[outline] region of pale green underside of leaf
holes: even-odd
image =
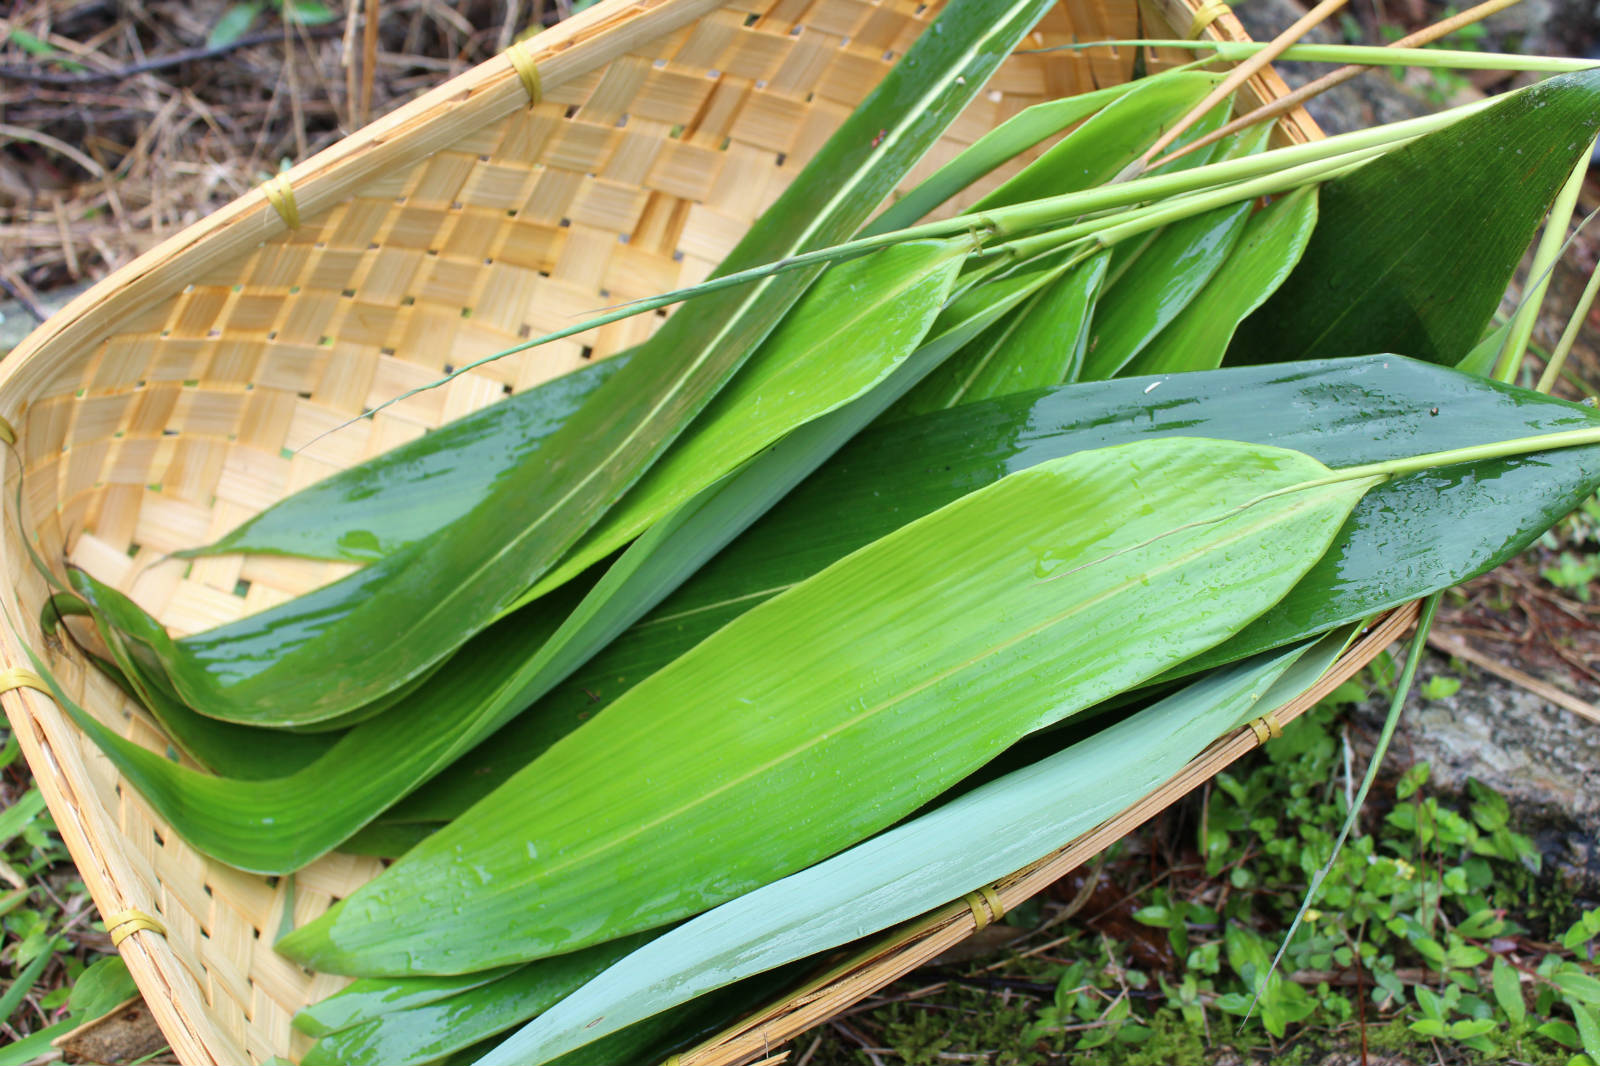
[[[318,921],[287,936],[279,950],[318,969],[369,975],[464,971],[566,951],[686,916],[808,864],[892,822],[983,763],[1018,737],[1094,703],[1219,642],[1281,597],[1319,556],[1371,481],[1296,488],[1326,476],[1326,468],[1300,453],[1231,443],[1171,438],[1073,455],[1011,476],[883,538],[746,614],[638,686],[532,763],[494,794]],[[760,816],[781,816],[782,833]]]
[[[1247,718],[1287,702],[1314,682],[1347,644],[1345,632],[1217,670],[1149,707],[1033,765],[983,785],[828,860],[721,905],[637,949],[479,1060],[485,1066],[541,1063],[610,1032],[740,978],[825,951],[911,919],[1023,867],[1126,808],[1160,785],[1220,734]]]

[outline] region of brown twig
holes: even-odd
[[[1162,165],[1211,144],[1244,128],[1285,114],[1301,106],[1308,100],[1355,77],[1371,67],[1354,64],[1340,68],[1264,105],[1161,158],[1154,165]],[[1516,4],[1522,0],[1489,0],[1397,40],[1386,46],[1392,48],[1408,48],[1424,45]]]
[[[1132,169],[1133,175],[1149,169],[1152,161],[1170,146],[1181,134],[1313,28],[1343,7],[1348,0],[1322,0],[1317,5],[1271,41],[1267,46],[1235,67],[1209,94],[1175,125],[1160,137],[1141,157]]]
[[[1435,630],[1427,637],[1430,646],[1481,668],[1546,700],[1596,724],[1600,724],[1600,708],[1542,680],[1499,662],[1473,648],[1454,634]]]

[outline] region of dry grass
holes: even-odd
[[[566,14],[568,0],[327,0],[331,20],[319,25],[292,25],[277,16],[277,0],[267,3],[246,35],[219,49],[206,41],[233,5],[225,0],[18,0],[0,19],[0,285],[28,306],[36,293],[79,280],[100,277],[278,171],[336,141],[363,123],[506,47],[518,33]]]

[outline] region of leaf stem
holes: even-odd
[[[1538,56],[1446,49],[1353,45],[1296,44],[1275,58],[1279,61],[1346,63],[1362,66],[1387,67],[1399,66],[1438,69],[1506,70],[1549,74],[1568,73],[1590,69],[1600,64],[1591,59]],[[1083,50],[1099,47],[1131,47],[1140,46],[1214,52],[1217,58],[1226,61],[1243,59],[1264,50],[1268,43],[1162,39],[1116,39],[1064,45],[1038,51]]]
[[[1423,603],[1401,676],[1396,686],[1386,718],[1359,789],[1350,805],[1339,835],[1327,860],[1313,875],[1299,909],[1284,936],[1267,972],[1258,985],[1249,1010],[1254,1010],[1267,979],[1280,963],[1309,908],[1315,901],[1325,879],[1332,871],[1334,863],[1347,840],[1364,805],[1394,734],[1407,696],[1413,684],[1432,623],[1443,594],[1442,590],[1429,595]]]
[[[1395,477],[1430,469],[1486,460],[1511,457],[1570,447],[1600,444],[1600,425],[1586,428],[1524,437],[1337,469],[1331,477],[1307,484],[1321,484],[1347,481],[1376,476]]]

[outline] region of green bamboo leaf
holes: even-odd
[[[208,855],[245,870],[273,874],[290,873],[334,847],[506,721],[543,691],[537,652],[559,628],[562,618],[575,607],[584,588],[560,589],[544,603],[501,620],[463,648],[452,661],[450,685],[425,686],[381,716],[339,735],[325,753],[291,774],[258,780],[213,776],[176,763],[127,740],[86,712],[52,682],[53,695],[66,713],[98,745],[139,792],[186,841]],[[47,666],[34,658],[34,667],[49,679]]]
[[[690,497],[789,430],[837,408],[877,385],[916,348],[944,304],[967,250],[967,242],[908,242],[830,269],[756,356],[701,416],[705,427],[686,434],[559,566],[522,599],[530,600],[561,584],[626,543]],[[160,627],[130,616],[121,603],[114,624],[137,637],[177,695],[188,705],[223,720],[266,725],[319,725],[323,728],[348,727],[385,711],[428,679],[425,671],[403,687],[362,706],[330,715],[327,705],[277,707],[236,717],[206,699],[212,675],[193,649],[204,646],[211,657],[258,624],[256,618],[180,641],[172,641]],[[424,491],[441,482],[459,499],[463,482],[492,493],[498,486],[481,482],[481,472],[452,481],[436,464],[424,464],[404,480]],[[848,343],[853,356],[838,370],[836,352]],[[379,468],[393,471],[397,464],[391,460]],[[496,423],[496,439],[507,431]]]
[[[1103,107],[1015,176],[976,202],[973,212],[1086,189],[1110,180],[1175,121],[1201,101],[1222,80],[1220,75],[1195,70],[1138,80],[1131,91]]]
[[[965,241],[907,242],[830,268],[733,381],[717,395],[695,424],[526,598],[537,596],[562,583],[631,540],[671,511],[791,430],[839,408],[877,386],[917,349],[945,304],[971,243]]]
[[[118,590],[105,586],[83,571],[68,575],[83,592],[83,601],[105,646],[110,650],[119,676],[179,750],[213,773],[249,780],[284,776],[302,768],[331,747],[334,737],[255,728],[216,720],[196,713],[172,693],[157,663],[139,655],[140,646],[127,635],[157,624]]]
[[[1254,714],[1280,705],[1314,683],[1347,643],[1342,635],[1319,642],[1314,652],[1308,643],[1214,672],[1177,693],[1038,762],[951,799],[935,809],[821,863],[728,902],[643,945],[501,1044],[483,1063],[539,1063],[739,978],[837,947],[915,917],[1019,869],[1118,812],[1156,788],[1219,735]]]
[[[1104,251],[1086,261],[1072,273],[1058,281],[1017,314],[1020,319],[1007,344],[976,378],[962,401],[966,402],[1072,382],[1079,377],[1090,334],[1091,319],[1110,258]]]
[[[1209,284],[1128,364],[1123,374],[1152,374],[1216,369],[1240,321],[1261,305],[1291,272],[1303,252],[1317,220],[1317,187],[1310,186],[1277,200],[1250,218],[1240,240]]]
[[[909,411],[935,410],[1022,390],[1062,383],[1081,361],[1091,309],[1104,278],[1109,255],[1103,251],[1077,263],[992,326],[932,374],[905,408]]]
[[[273,554],[366,563],[423,539],[470,511],[474,504],[576,410],[587,397],[627,363],[631,350],[583,367],[439,427],[428,434],[308,486],[257,515],[208,546],[173,553],[185,558],[237,553]]]
[[[1510,320],[1492,329],[1455,365],[1457,370],[1485,377],[1492,377],[1510,331]]]
[[[364,705],[418,677],[504,613],[620,499],[741,365],[795,302],[818,271],[814,268],[779,273],[700,297],[694,314],[675,315],[530,456],[506,476],[468,513],[428,539],[384,557],[354,575],[270,610],[185,641],[183,669],[168,670],[185,701],[205,714],[237,721],[326,719]],[[925,32],[736,247],[720,269],[731,272],[837,242],[851,234],[955,117],[1045,9],[1050,0],[954,0],[935,20],[940,32]]]
[[[384,1016],[432,1004],[495,981],[515,971],[519,967],[502,967],[458,976],[375,979],[359,979],[337,993],[303,1008],[294,1015],[291,1024],[297,1031],[316,1038],[343,1031]]]
[[[1102,380],[1116,375],[1208,286],[1241,239],[1253,206],[1247,201],[1215,209],[1166,226],[1153,237],[1121,276],[1112,280],[1098,301],[1080,375],[1082,380]],[[1262,128],[1229,147],[1241,157],[1254,154],[1264,147],[1271,128]]]
[[[510,970],[491,980],[478,982],[426,1004],[411,1003],[323,1036],[301,1059],[301,1066],[406,1066],[430,1062],[501,1032],[545,1010],[610,967],[617,960],[643,944],[649,936],[634,936]],[[338,996],[323,1003],[335,1003]]]
[[[67,710],[186,841],[227,863],[267,873],[286,873],[332,848],[453,761],[461,762],[395,813],[403,820],[451,817],[631,686],[744,611],[856,549],[1014,470],[1074,452],[1155,434],[1199,434],[1290,445],[1335,466],[1597,423],[1589,409],[1391,356],[1366,359],[1096,383],[976,404],[871,429],[595,661],[496,736],[489,736],[561,678],[538,653],[578,603],[582,588],[564,589],[482,633],[453,660],[451,687],[427,687],[389,713],[349,731],[323,756],[296,773],[259,782],[209,777],[131,744],[60,696]],[[1460,581],[1513,555],[1600,485],[1600,462],[1582,450],[1569,450],[1534,461],[1483,463],[1385,484],[1360,505],[1328,556],[1289,596],[1274,626],[1262,622],[1231,642],[1233,658],[1311,634]],[[756,490],[782,494],[812,467],[809,453],[795,470],[754,477],[748,487],[758,516],[767,502]],[[851,410],[849,405],[788,439],[763,457],[782,458]],[[1006,310],[980,307],[972,319],[947,324],[941,336],[961,340]],[[709,536],[739,522],[717,514],[703,539],[689,520],[680,546],[717,551]]]
[[[912,226],[959,192],[1022,153],[1065,130],[1145,83],[1140,81],[1128,81],[1102,89],[1032,105],[981,136],[965,150],[893,204],[862,230],[863,237],[884,233]],[[1164,72],[1152,78],[1172,77]]]
[[[746,614],[638,686],[520,772],[489,798],[317,920],[278,941],[279,952],[320,970],[375,975],[457,972],[570,951],[689,915],[815,861],[907,814],[1022,735],[1065,717],[1218,643],[1281,596],[1321,554],[1361,495],[1381,478],[1330,481],[1328,469],[1300,452],[1171,437],[1074,455],[1015,474],[889,535]],[[786,812],[803,802],[809,817],[778,832],[758,812]]]
[[[1194,434],[1292,447],[1338,467],[1489,441],[1600,424],[1589,409],[1397,357],[1369,358],[1085,384],[957,408],[871,428],[656,608],[540,702],[391,812],[395,821],[448,821],[617,697],[756,605],[892,531],[1016,470],[1080,451],[1155,436]],[[1571,449],[1522,463],[1488,462],[1394,480],[1374,490],[1357,508],[1324,559],[1264,620],[1194,663],[1228,661],[1325,631],[1482,573],[1520,550],[1600,485],[1600,459],[1591,450]]]
[[[931,339],[874,391],[802,428],[722,485],[646,532],[592,589],[568,585],[512,614],[467,644],[451,662],[451,686],[423,686],[384,715],[348,731],[322,757],[291,774],[259,781],[209,777],[164,761],[100,726],[69,701],[66,708],[185,840],[206,853],[241,868],[274,874],[293,870],[351,837],[381,812],[509,720],[646,611],[687,575],[950,353],[1027,295],[1029,282],[1025,277],[977,298],[958,299],[937,319]],[[126,619],[128,626],[160,633],[152,618]],[[388,489],[403,491],[404,481],[391,481]]]
[[[1542,217],[1600,123],[1600,71],[1557,76],[1465,119],[1442,132],[1426,136],[1322,187],[1319,224],[1297,268],[1267,303],[1242,324],[1229,350],[1229,363],[1261,363],[1389,351],[1444,364],[1457,364],[1481,337]]]

